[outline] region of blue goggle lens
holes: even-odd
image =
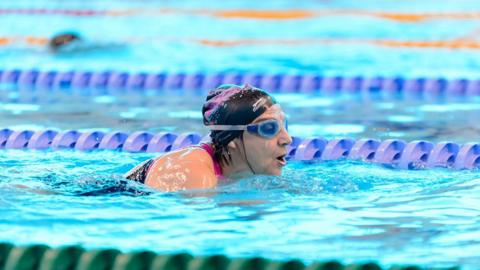
[[[265,137],[270,137],[268,138],[275,136],[278,132],[280,128],[277,121],[271,121],[267,122],[259,124],[259,128],[258,130],[260,135],[264,136]]]
[[[280,130],[280,125],[278,121],[276,120],[268,120],[259,124],[249,125],[250,128],[246,128],[249,132],[254,133],[266,138],[271,138],[278,134]],[[286,120],[285,121],[285,128],[288,132],[288,124]]]

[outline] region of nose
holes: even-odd
[[[278,141],[281,146],[287,146],[291,144],[292,142],[292,138],[289,134],[285,127],[282,127],[280,132],[279,133],[279,139]]]

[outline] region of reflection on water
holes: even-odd
[[[199,255],[222,253],[234,257],[255,256],[259,255],[274,259],[300,258],[306,262],[325,259],[337,259],[347,263],[374,259],[387,266],[400,263],[442,266],[462,264],[464,269],[474,269],[478,263],[478,250],[480,243],[475,236],[479,230],[480,177],[477,171],[457,171],[445,169],[425,170],[401,170],[352,161],[289,163],[281,177],[257,177],[223,185],[215,189],[191,192],[169,193],[156,192],[135,183],[122,183],[121,175],[137,163],[152,156],[152,154],[135,154],[107,151],[91,153],[68,151],[53,152],[4,150],[0,152],[0,185],[2,189],[0,228],[3,232],[0,240],[18,244],[43,243],[55,246],[71,244],[82,244],[88,248],[113,247],[126,251],[146,249],[162,252],[186,251]],[[32,191],[50,191],[51,195],[40,195]]]
[[[479,100],[475,98],[466,98],[453,101],[442,98],[436,100],[412,99],[403,97],[377,96],[370,98],[361,95],[275,94],[289,118],[290,133],[295,136],[306,137],[311,136],[365,138],[365,137],[379,139],[396,138],[408,141],[415,140],[467,142],[477,141],[480,128],[477,124],[480,114]],[[180,90],[151,91],[144,93],[123,91],[109,94],[105,89],[103,95],[93,95],[86,89],[67,92],[52,91],[47,94],[41,92],[22,90],[12,97],[6,94],[11,93],[11,89],[0,90],[0,127],[40,129],[46,128],[65,129],[89,129],[134,131],[147,130],[152,132],[167,131],[180,133],[189,132],[208,133],[201,121],[201,107],[206,94],[201,91],[186,93]]]

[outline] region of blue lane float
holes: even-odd
[[[293,141],[288,150],[287,159],[302,161],[323,161],[345,159],[358,160],[386,165],[404,169],[417,169],[439,167],[459,169],[475,169],[480,167],[480,143],[467,143],[462,145],[452,142],[443,142],[435,143],[419,140],[408,142],[396,139],[390,139],[382,141],[366,138],[356,140],[349,138],[338,138],[329,140],[321,137],[303,138],[293,137]],[[208,135],[203,135],[196,133],[184,133],[178,134],[167,132],[153,133],[145,131],[138,131],[130,134],[118,131],[107,132],[95,131],[82,132],[74,130],[61,131],[47,130],[32,131],[28,130],[20,130],[0,129],[0,149],[69,150],[89,151],[98,150],[123,151],[135,153],[150,153],[174,151],[188,146],[208,141]]]
[[[314,74],[267,74],[245,73],[215,73],[211,74],[197,73],[148,73],[144,72],[134,73],[111,71],[56,71],[16,70],[0,70],[0,84],[6,84],[35,89],[72,89],[99,88],[113,91],[118,90],[160,90],[167,89],[200,90],[211,89],[221,84],[229,83],[240,84],[249,83],[258,87],[266,89],[272,92],[289,92],[304,93],[317,92],[334,93],[338,92],[355,93],[365,93],[369,94],[382,92],[393,95],[401,94],[414,97],[420,96],[431,97],[447,95],[452,96],[480,96],[480,79],[467,80],[469,79],[423,78],[383,77],[379,76],[373,77],[354,76],[350,77],[338,76],[327,77]]]
[[[56,135],[51,142],[47,141],[48,142],[44,142],[44,144],[50,144],[52,149],[56,150],[63,149],[70,149],[74,148],[78,139],[80,135],[80,133],[72,130],[73,131],[67,131],[61,132]],[[38,131],[35,133],[42,133],[46,131],[44,131]]]
[[[381,143],[377,140],[371,139],[359,139],[354,145],[351,149],[349,155],[349,157],[353,159],[357,159],[367,161],[372,161],[375,155],[377,149],[380,144]]]

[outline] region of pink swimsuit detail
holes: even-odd
[[[221,166],[214,156],[214,151],[213,147],[208,144],[204,143],[202,143],[197,147],[199,147],[205,150],[209,154],[212,159],[214,168],[214,172],[218,179],[219,178],[223,178],[223,176]]]

